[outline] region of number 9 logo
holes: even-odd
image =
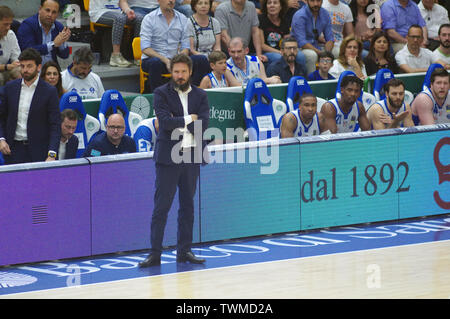
[[[439,158],[439,154],[441,149],[444,145],[450,145],[450,137],[445,137],[440,140],[436,145],[433,155],[435,165],[439,175],[439,185],[445,182],[450,182],[450,164],[444,165],[440,162]],[[441,199],[438,191],[435,191],[433,195],[436,202],[438,206],[444,209],[450,209],[450,202],[447,202]]]

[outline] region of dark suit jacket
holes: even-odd
[[[171,139],[172,132],[178,128],[183,128],[185,123],[183,108],[178,93],[174,88],[172,82],[166,84],[157,88],[154,92],[154,107],[156,116],[159,122],[159,131],[155,145],[154,158],[156,162],[161,164],[172,165],[176,164],[171,157],[172,148],[176,147],[180,148],[182,136],[174,140]],[[206,141],[203,140],[203,134],[208,127],[209,119],[209,106],[206,92],[192,85],[192,89],[188,96],[188,114],[198,114],[198,121],[201,121],[201,137],[194,133],[194,122],[190,123],[187,128],[195,137],[197,145],[201,145],[201,153],[196,153],[202,155],[202,164],[206,163],[207,159],[203,158],[203,151],[206,146]]]
[[[39,79],[32,99],[28,117],[27,132],[31,156],[33,161],[44,161],[47,157],[49,150],[58,152],[61,132],[61,118],[58,103],[59,100],[56,88],[52,86],[43,80]],[[17,125],[18,113],[18,107],[20,95],[22,79],[19,79],[9,82],[5,85],[3,95],[0,99],[0,137],[4,137],[9,145],[12,145],[15,135]]]
[[[65,159],[71,159],[76,158],[76,156],[78,148],[79,141],[77,136],[76,135],[72,135],[72,136],[68,141],[66,145],[66,148]]]
[[[18,39],[19,45],[22,51],[27,48],[31,47],[39,51],[42,56],[48,54],[48,49],[46,43],[42,44],[42,30],[39,24],[38,18],[38,14],[35,14],[22,22],[18,30]],[[52,49],[52,57],[53,61],[57,62],[57,56],[64,59],[69,57],[69,46],[64,49],[60,47]],[[54,40],[57,35],[63,30],[64,26],[59,22],[55,20],[55,28],[51,32],[51,39]]]

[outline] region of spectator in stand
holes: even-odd
[[[375,33],[381,30],[381,17],[379,7],[375,5],[374,0],[352,0],[349,6],[351,10],[354,20],[353,21],[354,30],[356,38],[363,42],[363,56],[364,58],[367,54],[370,46],[371,40]]]
[[[382,28],[390,38],[394,53],[396,53],[404,47],[407,42],[406,36],[407,36],[409,28],[413,25],[419,25],[423,30],[424,38],[423,36],[421,45],[425,46],[428,44],[426,24],[416,3],[411,0],[386,0],[381,7]]]
[[[443,24],[439,29],[439,38],[440,46],[434,51],[433,52],[433,59],[438,63],[439,63],[444,66],[446,70],[450,70],[450,24]]]
[[[362,50],[362,42],[358,40],[353,35],[347,37],[342,41],[340,49],[338,58],[334,61],[332,66],[329,72],[333,77],[338,78],[343,71],[347,70],[352,71],[363,81],[367,76],[367,74],[364,63],[361,56]]]
[[[147,14],[159,7],[157,0],[121,0],[119,1],[119,5],[125,13],[126,12],[128,8],[134,11],[135,14],[143,17]]]
[[[306,77],[306,71],[303,65],[299,64],[296,60],[298,49],[298,45],[295,38],[289,37],[283,39],[281,43],[281,48],[282,58],[275,61],[268,66],[267,71],[267,76],[270,77],[275,75],[280,78],[282,83],[288,83],[292,76],[301,76]]]
[[[73,63],[65,70],[61,74],[63,88],[67,91],[75,91],[83,100],[90,99],[101,98],[105,91],[100,77],[91,70],[94,59],[93,54],[89,47],[83,46],[75,51],[73,55]]]
[[[18,58],[21,52],[17,39],[14,33],[10,28],[13,21],[14,15],[13,11],[8,6],[0,6],[0,87],[10,80],[20,78],[20,65]]]
[[[41,70],[40,77],[53,86],[57,89],[59,99],[66,92],[62,86],[62,82],[61,71],[60,67],[56,62],[52,61],[48,61],[43,65]]]
[[[190,44],[189,43],[189,37],[186,31],[187,17],[174,9],[175,4],[174,0],[158,0],[160,7],[146,15],[142,23],[141,32],[142,69],[150,74],[145,84],[145,92],[149,93],[166,82],[162,77],[162,74],[168,74],[170,69],[170,61],[172,57],[179,53],[189,55]],[[202,55],[192,55],[191,57],[193,64],[192,83],[197,86],[205,75],[209,72],[209,64],[206,56]]]
[[[330,74],[329,71],[333,64],[334,57],[332,53],[327,51],[326,51],[319,53],[318,58],[319,58],[318,65],[318,69],[308,75],[308,81],[328,80],[335,79],[335,77]]]
[[[276,76],[267,77],[264,65],[257,56],[248,55],[249,50],[244,41],[244,40],[238,37],[231,40],[229,44],[228,50],[230,57],[227,61],[227,66],[235,78],[239,82],[244,86],[246,86],[248,81],[252,78],[258,77],[268,84],[274,84],[281,83],[280,77],[275,75]]]
[[[132,64],[123,57],[121,53],[121,46],[123,35],[125,24],[133,25],[134,31],[134,37],[139,37],[141,24],[144,16],[136,15],[134,11],[124,4],[122,9],[119,5],[119,0],[91,0],[89,6],[89,16],[91,21],[112,26],[112,52],[109,63],[112,67],[128,67]]]
[[[438,31],[441,25],[450,23],[448,12],[445,8],[437,3],[433,0],[422,0],[418,5],[421,14],[423,18],[426,23],[428,34],[428,44],[427,48],[433,51],[440,45],[439,40]]]
[[[353,16],[351,11],[349,7],[346,3],[343,3],[339,0],[323,0],[323,6],[329,13],[331,21],[334,38],[334,47],[332,52],[336,59],[339,55],[340,46],[344,38],[349,36],[354,35],[353,20]]]
[[[430,64],[434,63],[433,53],[428,49],[421,47],[421,45],[423,42],[423,29],[418,25],[412,25],[409,29],[407,36],[407,45],[394,56],[399,67],[402,72],[407,73],[426,72]]]
[[[64,59],[68,58],[69,54],[69,48],[66,42],[70,39],[71,33],[69,28],[63,26],[63,24],[56,20],[59,14],[59,3],[55,0],[41,0],[40,7],[38,13],[24,20],[19,27],[17,36],[20,47],[22,51],[28,48],[34,48],[41,54],[42,60],[42,64],[50,60],[57,62],[57,57]]]
[[[262,46],[259,28],[259,22],[255,6],[252,1],[244,0],[231,0],[222,2],[216,9],[215,16],[220,23],[222,32],[221,37],[223,50],[227,49],[232,38],[240,37],[244,41],[246,46],[250,48],[253,43],[251,54],[255,53],[261,62],[267,62],[267,57],[262,54]]]
[[[221,51],[213,51],[208,58],[212,71],[205,76],[200,83],[199,88],[205,89],[214,88],[219,88],[235,86],[239,86],[241,85],[228,69],[227,66],[227,57],[225,53]]]
[[[316,65],[319,53],[323,51],[332,51],[334,46],[334,38],[332,30],[331,21],[330,17],[326,9],[322,8],[322,0],[306,0],[308,5],[305,5],[295,13],[292,19],[291,32],[292,36],[296,39],[299,47],[305,56],[306,62],[306,69],[308,74],[316,70]],[[321,37],[323,33],[324,38]]]
[[[388,37],[384,31],[378,31],[372,38],[370,46],[368,55],[363,59],[366,70],[368,76],[375,74],[379,70],[385,68],[389,69],[395,74],[399,73],[399,69],[394,57],[391,53],[390,41]]]
[[[287,16],[288,6],[287,0],[261,0],[261,14],[258,14],[260,35],[261,36],[262,50],[264,54],[268,59],[268,65],[282,58],[282,55],[280,46],[283,39],[290,36],[290,29],[292,17]],[[306,62],[305,57],[301,50],[297,50],[297,54],[296,59],[298,63],[304,66]]]
[[[209,13],[211,4],[211,0],[192,0],[191,3],[192,9],[194,13],[189,17],[186,28],[186,32],[189,37],[190,43],[190,53],[194,55],[201,54],[208,56],[213,50],[221,50],[221,30],[219,21],[213,17],[209,16]]]

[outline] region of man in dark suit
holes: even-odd
[[[22,78],[8,82],[5,86],[0,101],[0,151],[4,156],[5,164],[11,164],[55,160],[59,146],[61,130],[61,122],[58,104],[59,99],[56,88],[39,77],[39,72],[41,68],[41,55],[34,49],[30,48],[23,51],[19,57]]]
[[[74,133],[77,127],[78,118],[77,114],[74,110],[70,109],[66,109],[61,112],[61,136],[59,150],[57,156],[59,160],[66,159],[71,159],[76,158],[76,155],[78,148],[79,141],[77,136]]]
[[[24,20],[21,24],[18,30],[18,39],[19,45],[22,51],[27,48],[35,48],[41,55],[43,60],[43,64],[50,60],[57,62],[57,56],[64,59],[68,58],[69,54],[69,48],[66,42],[69,40],[71,33],[70,29],[64,26],[60,22],[56,20],[59,14],[59,3],[55,0],[41,0],[41,5],[38,13]]]
[[[194,215],[194,198],[200,165],[208,160],[203,155],[206,143],[203,139],[203,134],[209,123],[209,107],[206,93],[195,86],[191,86],[189,81],[192,73],[192,60],[184,54],[178,54],[172,58],[170,66],[172,77],[170,82],[156,89],[154,93],[154,107],[159,126],[159,131],[155,146],[154,157],[156,164],[156,173],[154,203],[154,208],[151,225],[151,251],[149,255],[139,266],[146,267],[160,264],[163,237],[168,213],[178,186],[180,207],[178,213],[177,262],[203,263],[204,259],[197,258],[191,251]]]

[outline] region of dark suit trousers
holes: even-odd
[[[178,186],[179,200],[178,222],[177,241],[177,253],[180,254],[190,251],[193,235],[194,209],[194,199],[200,164],[184,163],[173,165],[165,165],[156,163],[156,173],[154,203],[154,209],[151,224],[151,253],[157,256],[161,255],[164,232],[167,220],[168,213],[172,205],[175,194]]]
[[[4,155],[4,160],[6,165],[13,164],[26,163],[33,162],[29,148],[29,145],[22,142],[14,141],[10,146],[11,154],[9,155]]]

